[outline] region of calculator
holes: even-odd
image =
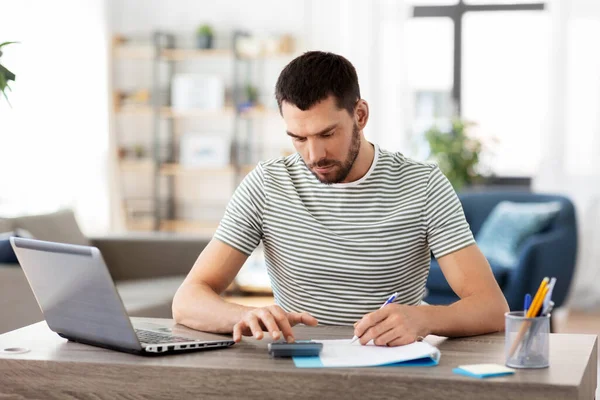
[[[323,344],[318,342],[308,341],[298,341],[293,343],[281,342],[273,342],[268,344],[268,352],[273,357],[297,357],[318,356],[323,348]]]

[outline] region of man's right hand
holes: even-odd
[[[293,334],[292,327],[300,323],[311,326],[316,326],[318,323],[317,319],[305,312],[301,313],[293,312],[286,312],[280,307],[275,304],[270,306],[252,309],[244,313],[241,319],[233,328],[233,338],[236,343],[241,341],[242,336],[252,336],[259,340],[263,338],[263,332],[269,332],[273,340],[279,340],[282,334],[287,342],[293,342],[294,338]]]

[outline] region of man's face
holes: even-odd
[[[311,172],[323,183],[330,184],[343,182],[347,177],[355,161],[359,151],[361,140],[359,129],[353,117],[344,109],[337,109],[334,97],[330,96],[309,109],[304,111],[289,103],[283,101],[282,108],[282,113],[287,129],[287,133],[292,139],[295,148]]]

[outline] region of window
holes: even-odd
[[[545,2],[535,2],[496,0],[469,0],[449,1],[412,0],[414,19],[407,24],[409,86],[412,90],[412,131],[418,139],[427,127],[453,115],[458,115],[478,124],[475,133],[491,144],[494,137],[499,142],[493,145],[493,156],[485,160],[497,176],[530,176],[535,173],[540,159],[539,145],[542,119],[547,103],[549,21],[544,10]],[[448,76],[447,61],[449,46],[452,50],[451,80],[449,86],[444,79]],[[422,141],[417,147],[422,151]]]
[[[412,132],[425,132],[433,123],[444,125],[453,113],[453,105],[451,95],[453,83],[453,59],[452,21],[448,18],[424,18],[409,20],[406,27],[406,59],[409,90],[412,95],[412,101],[410,102],[412,119],[410,128]],[[428,156],[428,148],[426,143],[419,135],[415,135],[412,152],[415,157],[422,159]]]
[[[576,176],[593,176],[598,170],[598,151],[600,147],[600,139],[597,133],[600,129],[600,118],[599,114],[600,106],[600,53],[597,49],[597,39],[600,35],[600,23],[597,19],[581,17],[569,22],[567,29],[567,45],[568,49],[566,79],[566,94],[567,102],[565,129],[565,165],[567,173]]]
[[[477,125],[473,131],[485,141],[493,144],[493,154],[486,161],[498,176],[531,176],[535,174],[541,157],[540,149],[543,123],[548,101],[549,20],[546,13],[528,12],[519,13],[507,12],[484,12],[467,14],[464,19],[463,56],[462,115],[468,120],[476,121]]]

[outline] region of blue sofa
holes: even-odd
[[[483,192],[458,194],[466,217],[475,236],[486,218],[498,203],[505,200],[515,202],[540,202],[559,201],[562,207],[559,213],[545,230],[528,238],[522,246],[518,263],[514,268],[507,268],[491,264],[493,273],[509,304],[510,310],[522,310],[524,295],[528,293],[535,294],[541,280],[546,276],[557,278],[552,298],[556,308],[560,307],[566,299],[575,268],[578,241],[575,211],[573,203],[564,196],[523,192]],[[425,301],[431,304],[449,304],[459,300],[448,284],[436,260],[432,259],[429,277],[426,284],[428,291]]]

